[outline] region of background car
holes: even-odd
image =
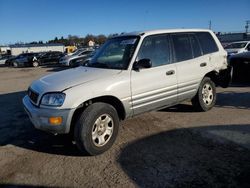
[[[14,60],[19,56],[13,56],[11,57],[5,61],[5,66],[13,66],[13,64]]]
[[[244,52],[246,53],[242,53],[234,55],[229,58],[229,63],[232,67],[233,65],[233,81],[240,82],[249,82],[250,84],[250,52]]]
[[[5,56],[0,56],[0,65],[5,65],[7,60],[13,57],[12,55],[3,55]]]
[[[80,53],[89,49],[92,49],[90,47],[86,47],[84,48],[80,48],[76,49],[71,53],[65,54],[65,56],[74,56],[80,54]]]
[[[238,41],[240,42],[235,42],[231,43],[228,45],[224,47],[227,52],[228,52],[228,56],[234,55],[236,54],[245,52],[250,51],[250,41]]]
[[[94,54],[95,53],[92,53],[88,55],[83,57],[77,58],[72,60],[72,64],[75,66],[85,66],[92,58]]]
[[[17,67],[30,67],[28,66],[38,67],[39,65],[38,58],[37,58],[39,54],[40,53],[24,53],[19,55],[14,59],[12,61],[12,66]]]
[[[59,63],[59,59],[63,56],[63,53],[61,52],[55,51],[51,51],[49,52],[45,52],[38,55],[38,60],[39,66],[44,65],[51,64],[55,64]]]
[[[65,56],[60,59],[59,62],[61,65],[73,67],[79,66],[79,64],[89,57],[94,53],[94,50],[92,49],[88,49],[70,56]]]

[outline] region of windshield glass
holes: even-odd
[[[225,49],[229,49],[238,48],[244,48],[245,47],[247,43],[246,42],[243,42],[239,43],[232,43],[226,46]]]
[[[94,56],[86,66],[99,68],[118,69],[127,69],[129,63],[136,47],[139,37],[131,36],[130,37],[126,36],[127,37],[121,37],[113,38],[109,40],[96,52]]]

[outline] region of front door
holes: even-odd
[[[176,103],[177,99],[177,72],[175,64],[172,64],[171,58],[169,36],[167,35],[155,35],[146,37],[143,41],[137,56],[137,61],[141,59],[150,59],[152,63],[152,67],[138,70],[132,70],[131,75],[132,104],[133,108],[134,115],[148,111],[154,110],[160,108]]]

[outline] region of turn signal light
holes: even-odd
[[[62,122],[62,117],[50,117],[49,119],[49,123],[52,125],[60,125]]]

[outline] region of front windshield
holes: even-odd
[[[229,49],[240,48],[244,48],[245,47],[247,43],[246,42],[243,42],[239,43],[232,43],[226,46],[225,49]]]
[[[129,63],[136,47],[139,37],[131,36],[121,37],[113,38],[109,40],[96,52],[94,56],[86,66],[99,68],[118,69],[127,69]]]

